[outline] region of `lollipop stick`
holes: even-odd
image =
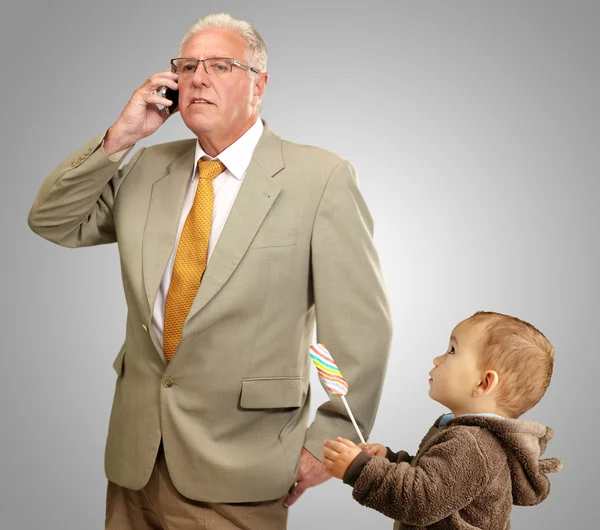
[[[361,433],[353,415],[347,402],[344,395],[343,395],[341,396],[340,396],[349,414],[351,420],[355,428],[356,432],[357,432],[362,443],[366,443]]]

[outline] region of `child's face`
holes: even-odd
[[[430,380],[429,396],[450,409],[455,415],[469,412],[470,405],[474,402],[473,393],[480,380],[482,371],[477,367],[479,343],[481,336],[481,324],[473,324],[467,320],[462,322],[453,330],[447,352],[433,359],[434,367],[429,374]]]

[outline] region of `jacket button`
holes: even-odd
[[[165,388],[170,388],[174,383],[173,379],[170,377],[165,377],[162,382],[163,386],[167,387]]]
[[[142,324],[142,329],[146,332],[148,332],[148,327],[144,324]]]

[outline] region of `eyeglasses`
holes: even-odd
[[[171,60],[171,68],[173,73],[177,73],[184,78],[189,77],[195,73],[199,63],[202,63],[206,73],[212,76],[219,77],[223,77],[231,73],[234,65],[244,70],[253,72],[258,74],[261,72],[253,67],[241,63],[235,59],[231,58],[214,57],[201,60],[190,58],[175,58]]]

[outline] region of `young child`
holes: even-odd
[[[363,444],[359,447],[348,439],[327,440],[323,447],[324,463],[329,473],[353,487],[353,497],[360,503],[396,520],[395,529],[423,528],[434,529],[473,529],[504,530],[509,528],[512,505],[536,505],[546,498],[551,488],[546,473],[560,471],[563,462],[555,458],[539,460],[554,432],[540,423],[517,419],[541,399],[550,381],[553,368],[554,350],[544,335],[531,325],[516,318],[496,313],[479,312],[462,322],[453,330],[447,352],[433,360],[434,366],[429,375],[429,396],[452,410],[437,420],[423,439],[415,457],[402,450],[396,453],[380,444]]]

